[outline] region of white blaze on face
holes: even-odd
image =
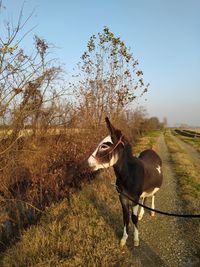
[[[99,163],[97,155],[97,153],[102,144],[105,143],[109,142],[113,144],[112,140],[110,136],[107,136],[100,142],[96,149],[88,159],[88,163],[90,167],[94,170],[102,169],[103,168],[107,168],[112,166],[117,162],[118,158],[118,157],[114,152],[110,161],[109,162]],[[105,149],[106,151],[109,147]]]

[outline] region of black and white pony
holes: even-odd
[[[138,215],[138,205],[131,201],[130,198],[138,203],[141,197],[143,204],[146,198],[152,196],[152,208],[154,208],[155,194],[160,188],[163,179],[162,172],[162,162],[157,153],[150,149],[143,151],[138,158],[133,156],[132,153],[130,144],[120,130],[114,128],[107,117],[106,122],[109,133],[107,137],[103,139],[89,158],[88,161],[89,165],[94,171],[103,168],[107,168],[113,166],[116,177],[116,187],[118,190],[123,212],[124,230],[120,245],[124,246],[128,237],[128,230],[130,214],[130,206],[132,209],[132,221],[134,225],[134,245],[139,247],[139,236],[137,224],[144,214],[144,210],[142,207]],[[153,211],[150,215],[154,215]]]

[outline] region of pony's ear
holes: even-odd
[[[111,136],[113,136],[115,132],[115,129],[112,125],[108,117],[105,118],[105,119],[107,127],[108,130]]]
[[[115,128],[111,123],[108,117],[105,118],[105,119],[108,131],[109,131],[111,138],[114,143],[118,141],[118,140],[122,135],[121,131]]]

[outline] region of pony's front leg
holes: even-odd
[[[120,200],[122,207],[123,214],[124,230],[123,235],[120,242],[120,246],[123,247],[126,243],[126,241],[128,237],[128,232],[129,228],[128,230],[129,224],[129,200],[123,196],[120,195]]]

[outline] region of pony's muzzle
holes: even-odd
[[[90,168],[95,171],[97,167],[98,162],[97,161],[93,155],[92,155],[88,158],[87,162]]]

